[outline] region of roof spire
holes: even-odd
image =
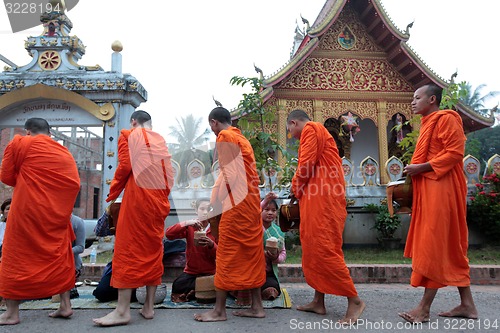
[[[413,21],[407,25],[405,32],[405,34],[409,36],[410,34],[409,30],[413,27],[414,21]]]
[[[305,32],[306,33],[308,32],[310,28],[309,21],[300,15],[301,18],[303,23],[306,25]]]
[[[215,103],[217,107],[223,107],[223,105],[217,100],[216,100],[214,96],[212,96]]]
[[[263,71],[255,65],[255,62],[254,64],[254,68],[256,72],[260,74],[260,79],[263,80],[264,78]]]
[[[457,76],[458,74],[458,70],[456,70],[455,73],[454,73],[451,75],[450,84],[454,84],[454,80]]]

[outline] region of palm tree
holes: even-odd
[[[490,109],[485,106],[485,102],[490,99],[500,95],[500,91],[494,91],[490,92],[483,96],[481,92],[486,86],[485,84],[478,85],[473,91],[471,83],[466,83],[465,86],[467,89],[467,94],[462,100],[462,102],[468,105],[472,108],[477,112],[488,117]]]
[[[184,151],[190,150],[205,143],[208,139],[209,131],[207,127],[202,133],[201,125],[202,127],[202,118],[195,118],[191,113],[185,117],[181,117],[180,121],[176,117],[177,126],[169,126],[170,131],[169,135],[173,138],[178,142],[169,144],[169,148],[171,148],[173,153],[175,152]]]
[[[210,168],[213,162],[212,157],[213,152],[195,149],[209,140],[208,136],[209,132],[208,128],[202,129],[202,118],[195,118],[191,113],[185,117],[181,117],[181,119],[176,118],[177,126],[169,126],[170,131],[169,135],[173,138],[175,138],[177,142],[171,143],[168,146],[174,160],[178,162],[181,168],[178,180],[181,187],[182,187],[188,184],[187,166],[192,161],[196,159],[205,165],[205,174],[202,176],[206,176],[210,174]]]

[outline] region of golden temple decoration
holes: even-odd
[[[135,80],[135,82],[133,82],[129,84],[129,88],[132,90],[136,90],[138,88],[138,84]]]
[[[59,52],[58,52],[54,50],[48,50],[41,53],[38,60],[38,63],[41,69],[47,71],[51,71],[55,70],[60,66],[61,62],[61,58]]]
[[[411,108],[411,104],[409,103],[400,103],[388,102],[387,104],[387,108],[386,121],[387,121],[391,120],[394,115],[398,113],[402,114],[407,118],[405,119],[410,119],[412,115]]]
[[[341,14],[336,20],[333,26],[329,30],[321,39],[319,46],[320,49],[327,50],[338,50],[380,52],[384,52],[377,44],[376,45],[366,31],[363,25],[359,20],[358,17],[349,6],[345,6]]]
[[[85,66],[85,69],[88,71],[96,71],[103,70],[101,66],[97,64],[94,66]]]
[[[384,92],[406,92],[414,90],[393,67],[389,65],[386,59],[351,59],[347,58],[337,59],[311,58],[306,61],[307,65],[300,67],[290,75],[290,79],[281,84],[279,88],[290,89],[297,89],[337,91]]]

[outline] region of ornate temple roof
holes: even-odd
[[[400,31],[392,21],[379,0],[327,0],[313,24],[308,28],[302,41],[288,63],[264,80],[265,91],[264,100],[269,99],[273,94],[273,87],[285,80],[298,68],[319,45],[320,39],[335,22],[346,6],[350,5],[372,39],[387,55],[387,60],[414,89],[429,83],[433,83],[443,88],[448,86],[451,82],[444,79],[434,72],[417,54],[407,43],[410,37],[410,29],[414,23],[409,23],[405,31]],[[479,114],[469,107],[459,103],[457,108],[463,120],[465,131],[469,132],[492,126],[494,122],[493,116],[485,117]]]

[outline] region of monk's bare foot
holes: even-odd
[[[0,316],[0,325],[15,325],[20,323],[20,319],[18,315],[13,315],[9,314],[6,312],[5,312],[1,315]]]
[[[130,321],[130,313],[124,314],[120,314],[115,310],[105,316],[100,318],[94,318],[93,321],[96,325],[101,326],[107,326],[105,327],[112,326],[127,325]]]
[[[213,309],[211,310],[200,314],[196,314],[195,313],[194,318],[196,321],[205,322],[226,321],[227,319],[226,313],[222,313]]]
[[[153,319],[154,317],[154,310],[147,310],[143,308],[142,307],[139,311],[140,314],[146,319]]]
[[[49,314],[49,317],[56,318],[62,318],[67,319],[71,317],[73,313],[72,309],[67,309],[69,310],[59,308],[59,309]]]
[[[428,322],[430,321],[430,317],[429,313],[424,311],[420,311],[419,309],[414,309],[414,310],[407,312],[398,313],[399,316],[407,321],[411,323],[419,323]]]
[[[241,317],[263,318],[265,317],[265,313],[263,309],[250,309],[252,308],[248,309],[236,311],[233,312],[233,315]]]
[[[449,311],[440,313],[437,315],[444,317],[456,317],[472,319],[476,319],[478,318],[478,314],[477,310],[474,306],[470,306],[462,305],[462,304]]]
[[[357,321],[360,317],[364,310],[366,306],[366,305],[363,301],[359,301],[357,304],[353,303],[348,306],[345,317],[337,321],[343,325],[353,325],[357,323]]]
[[[321,304],[317,302],[313,301],[310,303],[305,305],[297,306],[297,310],[302,311],[309,312],[313,312],[317,314],[324,315],[326,314],[326,308]]]

